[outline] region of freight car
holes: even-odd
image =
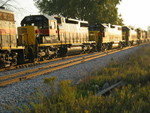
[[[18,44],[21,46],[25,46],[25,48],[24,59],[28,59],[32,61],[36,59],[38,60],[42,60],[51,58],[55,56],[60,56],[69,55],[73,53],[76,53],[89,52],[94,50],[95,42],[93,41],[89,41],[88,25],[88,21],[82,21],[74,19],[65,18],[60,16],[37,15],[31,15],[33,16],[26,16],[21,22],[21,27],[18,28]]]
[[[18,53],[24,49],[25,48],[17,45],[17,40],[16,36],[17,36],[16,32],[16,28],[14,18],[14,13],[10,11],[4,9],[0,9],[0,67],[5,67],[13,65],[16,65],[18,61],[17,60],[19,57]]]

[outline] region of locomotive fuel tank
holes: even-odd
[[[72,55],[78,54],[82,53],[83,49],[81,46],[72,46],[67,48],[67,53],[66,54],[67,56]]]

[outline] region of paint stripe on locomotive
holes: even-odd
[[[4,50],[9,49],[22,49],[26,48],[22,46],[19,46],[15,47],[0,47],[0,49]]]
[[[1,30],[0,28],[0,35],[16,35],[16,29],[15,28],[9,29],[2,28]]]

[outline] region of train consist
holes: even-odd
[[[91,25],[89,28],[89,34],[90,40],[92,40],[96,41],[96,49],[99,50],[104,50],[113,48],[117,47],[122,48],[122,47],[131,46],[142,43],[143,42],[149,41],[148,34],[147,36],[147,31],[139,29],[135,29],[130,27],[125,26],[121,26],[108,24],[94,24],[96,25]]]
[[[37,15],[26,16],[21,22],[21,27],[18,27],[18,33],[16,33],[16,29],[14,19],[14,15],[11,11],[0,9],[0,67],[5,67],[22,63],[27,62],[32,62],[40,60],[48,59],[59,56],[63,56],[72,54],[76,54],[104,50],[118,47],[122,48],[123,47],[142,43],[149,40],[147,34],[147,32],[140,29],[134,29],[126,26],[122,26],[107,24],[97,24],[89,26],[88,22],[79,20],[66,18],[59,16]]]

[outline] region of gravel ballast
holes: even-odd
[[[0,113],[11,113],[11,111],[5,109],[5,104],[7,104],[11,106],[15,106],[16,105],[18,106],[28,101],[27,97],[31,96],[36,90],[37,88],[42,87],[44,86],[43,82],[43,78],[48,77],[57,76],[58,80],[68,80],[68,79],[73,81],[73,83],[76,83],[81,79],[87,76],[90,76],[92,73],[97,71],[103,68],[113,59],[114,61],[119,60],[124,60],[128,55],[132,54],[138,50],[139,49],[146,45],[140,45],[142,46],[138,46],[131,49],[125,50],[112,54],[106,56],[101,58],[95,59],[91,61],[85,62],[84,63],[73,66],[63,69],[44,75],[31,79],[27,80],[4,87],[0,87]],[[3,75],[2,71],[1,73],[0,71],[0,75]],[[146,44],[148,45],[146,46],[150,46],[150,44]],[[31,66],[30,68],[32,68]],[[9,73],[8,71],[7,73]]]

